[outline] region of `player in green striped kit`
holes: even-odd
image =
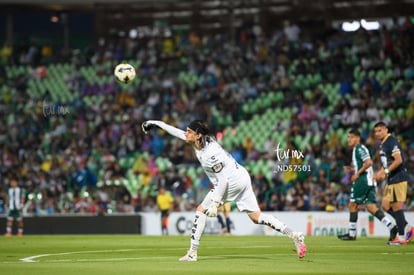
[[[5,236],[12,236],[12,231],[13,221],[15,220],[17,221],[18,229],[17,236],[21,237],[23,234],[23,219],[21,211],[24,203],[24,193],[23,189],[18,186],[17,178],[12,177],[10,180],[10,187],[8,190],[8,206],[9,212],[7,218],[6,228],[6,232]]]
[[[351,179],[353,185],[351,191],[349,204],[348,205],[350,213],[349,222],[349,232],[346,234],[338,236],[339,239],[344,240],[356,240],[358,213],[358,206],[364,204],[369,213],[373,215],[390,230],[390,240],[394,239],[398,232],[395,222],[387,217],[382,210],[379,209],[376,203],[376,183],[373,179],[373,174],[372,161],[368,148],[361,143],[361,139],[359,131],[355,129],[351,129],[348,134],[348,146],[353,149],[352,152],[352,166],[346,166],[344,171],[353,172]]]

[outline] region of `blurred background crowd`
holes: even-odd
[[[162,120],[184,130],[192,119],[201,118],[207,120],[215,136],[238,161],[249,169],[260,206],[265,211],[346,211],[350,185],[350,175],[344,173],[343,166],[350,163],[350,151],[346,145],[347,130],[356,126],[362,133],[364,142],[371,151],[377,170],[379,162],[377,155],[378,141],[372,136],[373,124],[381,120],[388,124],[392,132],[402,143],[411,180],[406,209],[414,210],[414,55],[414,25],[408,20],[389,29],[384,27],[376,31],[360,30],[352,33],[329,29],[317,36],[306,32],[293,22],[285,22],[284,26],[267,33],[254,26],[247,26],[238,33],[234,41],[223,35],[198,35],[192,32],[185,32],[169,36],[151,35],[135,39],[125,37],[81,49],[51,50],[47,45],[29,44],[15,49],[6,45],[0,52],[0,65],[2,122],[0,126],[0,213],[5,213],[5,199],[10,173],[16,174],[26,193],[25,215],[38,215],[88,213],[103,214],[157,211],[155,200],[159,187],[164,185],[174,196],[174,211],[192,211],[209,189],[209,181],[200,169],[191,148],[183,142],[156,130],[145,136],[141,129],[141,122],[150,119]],[[132,85],[119,85],[113,78],[113,65],[126,60],[137,68],[137,78]],[[285,159],[282,164],[310,167],[305,171],[275,171],[279,163],[275,151],[279,147],[303,153],[302,159]],[[378,201],[382,193],[382,183],[378,183]],[[256,134],[266,135],[265,141]]]

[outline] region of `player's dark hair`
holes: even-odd
[[[187,128],[189,128],[198,134],[200,134],[202,135],[197,141],[202,149],[206,144],[206,143],[211,141],[212,138],[209,136],[210,132],[209,128],[206,122],[198,119],[196,120],[191,121]]]
[[[352,134],[356,136],[361,137],[361,134],[359,130],[355,128],[352,128],[349,132],[349,134]]]
[[[388,128],[386,123],[382,121],[378,122],[374,125],[374,128],[381,127],[383,127]]]
[[[208,127],[206,122],[202,120],[196,119],[198,120],[195,120],[191,121],[187,128],[189,128],[194,131],[194,132],[199,133],[203,135],[208,135],[210,131]]]

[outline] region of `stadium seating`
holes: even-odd
[[[380,116],[389,122],[403,121],[409,126],[413,118],[407,116],[405,96],[400,90],[406,91],[412,80],[412,69],[410,65],[393,63],[390,57],[385,58],[380,67],[370,68],[363,68],[361,61],[352,51],[349,45],[344,48],[345,59],[341,58],[339,63],[349,65],[342,67],[354,78],[348,82],[341,82],[337,76],[328,79],[320,63],[331,64],[335,60],[336,48],[328,48],[306,53],[311,56],[299,57],[299,51],[292,47],[292,60],[287,61],[286,69],[290,84],[286,87],[280,88],[265,86],[257,95],[245,97],[237,118],[227,107],[235,102],[213,102],[209,108],[216,130],[223,133],[219,140],[226,149],[230,150],[235,147],[241,147],[249,136],[260,155],[257,159],[245,160],[245,165],[252,175],[264,174],[270,183],[274,177],[275,159],[261,157],[269,152],[264,152],[266,142],[270,140],[284,148],[292,141],[297,145],[299,150],[304,151],[319,146],[324,148],[331,139],[339,140],[341,147],[334,150],[342,150],[346,147],[347,133],[346,125],[341,124],[340,117],[342,110],[337,108],[344,102],[348,102],[354,98],[360,99],[365,91],[361,90],[362,81],[367,77],[377,80],[380,87],[389,82],[392,88],[386,99],[394,98],[397,103],[386,105],[393,108],[379,108]],[[24,90],[20,92],[37,102],[42,101],[52,104],[62,104],[72,108],[73,113],[77,114],[79,101],[87,107],[101,106],[104,101],[112,102],[113,95],[123,89],[113,88],[108,93],[104,88],[114,84],[113,71],[115,60],[91,65],[87,63],[76,65],[66,61],[47,64],[45,77],[28,65],[9,65],[5,67],[5,78],[13,80],[21,76],[29,76]],[[140,147],[135,154],[121,154],[115,160],[125,172],[123,179],[106,179],[104,169],[96,159],[93,165],[98,181],[98,187],[108,185],[125,186],[134,196],[139,191],[150,195],[154,190],[146,184],[144,174],[134,171],[134,164],[141,158],[149,158],[150,154],[142,151]],[[314,103],[317,90],[327,98],[328,103],[321,107],[326,112],[325,125],[320,121],[314,119],[320,130],[301,131],[291,135],[290,128],[301,107],[296,96],[308,104]],[[188,70],[182,60],[178,60],[172,73],[178,83],[175,88],[181,91],[181,86],[192,90],[197,86],[203,86],[211,79],[202,69],[198,72]],[[165,174],[173,168],[177,168],[180,175],[190,178],[196,187],[202,168],[191,164],[174,165],[166,155],[154,157],[155,170]],[[13,102],[17,90],[5,85],[0,87],[3,102]],[[37,129],[42,136],[56,127],[51,121],[64,124],[70,121],[59,118],[55,120],[45,121],[45,128]],[[168,69],[160,58],[161,68],[151,68],[145,73],[160,78]],[[19,115],[10,111],[5,119],[6,125],[11,125],[19,121]],[[361,131],[368,134],[371,130],[375,121],[361,120]],[[122,120],[122,113],[112,114],[108,124],[120,124]],[[117,155],[117,140],[110,145],[103,149]],[[382,106],[384,99],[379,96],[380,91],[373,91],[377,106]],[[142,63],[136,60],[126,60],[136,67],[139,76]],[[394,77],[394,66],[400,66],[403,73],[401,78]],[[87,122],[88,130],[93,130],[98,127],[93,119]],[[137,77],[136,87],[148,80],[144,77]],[[320,156],[315,156],[314,162],[317,168],[322,162]],[[128,112],[132,113],[144,106],[140,105],[131,107]],[[83,81],[69,79],[68,75],[76,74]],[[249,77],[247,73],[239,78],[249,84]],[[146,100],[145,96],[138,91],[133,97],[143,97],[139,100]],[[173,109],[171,113],[155,114],[163,118],[178,110]],[[138,115],[140,120],[147,118],[144,111]],[[269,67],[277,65],[267,60]],[[28,110],[26,114],[30,113],[30,106],[25,106]],[[280,126],[283,122],[289,129]],[[164,112],[164,105],[158,111]],[[24,128],[29,125],[19,125]],[[275,47],[269,43],[268,47]],[[55,156],[60,154],[54,151]],[[306,69],[299,72],[300,68]]]

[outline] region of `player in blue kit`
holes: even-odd
[[[414,227],[410,226],[406,220],[404,215],[403,206],[406,201],[407,196],[408,180],[409,179],[400,142],[393,136],[389,132],[387,125],[383,122],[377,122],[374,126],[375,137],[381,141],[379,154],[381,162],[381,167],[374,177],[374,180],[379,181],[386,180],[386,184],[382,201],[382,208],[391,214],[396,221],[398,228],[398,235],[394,240],[390,240],[387,244],[394,245],[403,245],[412,240],[414,236]]]

